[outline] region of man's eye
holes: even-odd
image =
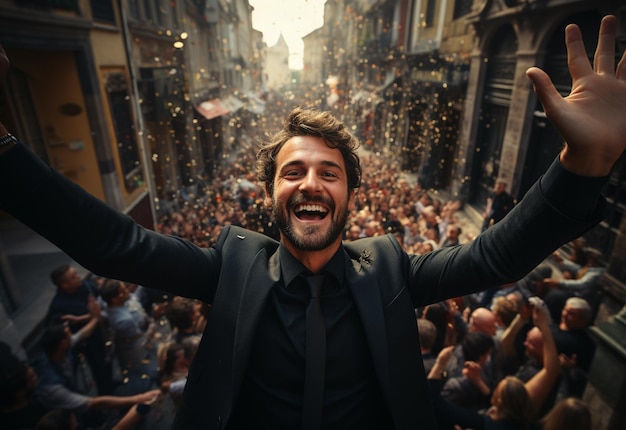
[[[327,177],[335,178],[338,176],[333,172],[327,171],[329,172],[324,172],[322,175],[322,176]]]

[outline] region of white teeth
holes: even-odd
[[[323,206],[314,204],[301,204],[297,206],[296,205],[295,211],[298,212],[302,211],[313,212],[317,212],[326,213],[327,211]]]

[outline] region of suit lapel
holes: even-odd
[[[352,259],[346,253],[346,279],[362,322],[379,382],[384,394],[387,399],[391,399],[388,350],[387,345],[386,326],[378,283],[376,277],[370,270],[371,262],[368,261],[364,264]]]
[[[268,260],[266,250],[260,250],[250,264],[250,269],[246,278],[241,295],[235,334],[233,357],[233,376],[234,398],[236,398],[243,379],[256,327],[262,311],[266,303],[268,295],[272,288],[280,280],[280,265],[277,251]]]

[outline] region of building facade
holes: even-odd
[[[165,210],[164,201],[176,202],[180,195],[194,192],[199,181],[209,179],[220,158],[244,145],[237,138],[264,105],[257,96],[263,89],[263,46],[260,33],[252,29],[249,1],[188,0],[179,2],[160,0],[40,0],[29,2],[0,0],[0,42],[11,60],[11,68],[5,84],[0,89],[0,120],[46,162],[95,196],[149,228],[155,228],[160,211]],[[0,338],[26,354],[36,342],[49,300],[54,293],[48,275],[58,264],[71,262],[68,257],[7,215],[2,215],[0,225]]]

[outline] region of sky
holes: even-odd
[[[281,33],[289,47],[290,53],[289,66],[293,69],[303,69],[303,51],[304,45],[301,38],[323,25],[324,4],[327,0],[249,0],[249,4],[254,8],[252,15],[252,26],[263,33],[264,42],[270,47],[275,45]]]

